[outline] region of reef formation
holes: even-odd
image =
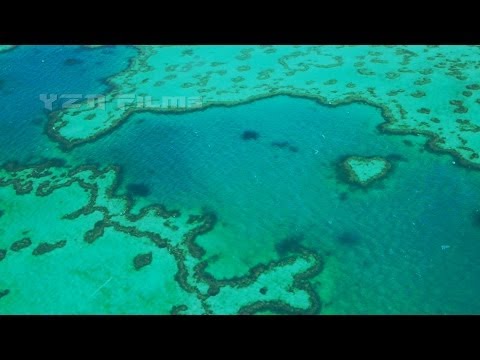
[[[135,211],[132,197],[115,195],[120,168],[112,166],[100,169],[95,166],[81,166],[73,168],[53,160],[45,163],[29,166],[7,163],[0,170],[0,193],[4,213],[0,218],[0,229],[8,228],[0,238],[0,273],[16,275],[0,277],[1,294],[0,299],[3,313],[22,312],[21,303],[32,312],[38,303],[40,313],[57,312],[82,313],[88,311],[88,304],[96,298],[101,298],[99,312],[130,313],[129,302],[121,302],[114,307],[115,299],[129,294],[135,302],[156,303],[155,313],[218,314],[255,313],[261,311],[289,313],[317,313],[321,303],[308,280],[322,270],[322,260],[318,254],[304,250],[276,261],[253,267],[247,275],[230,279],[216,279],[205,270],[208,265],[204,249],[196,243],[196,238],[208,232],[215,226],[216,218],[212,213],[186,213],[167,209],[159,205],[151,205]],[[108,284],[114,276],[98,288],[98,263],[105,277],[113,266],[119,266],[124,280],[115,287]],[[108,260],[115,248],[127,251],[130,261],[123,263],[121,258]],[[127,285],[130,278],[148,288],[136,293]],[[65,283],[49,278],[59,272],[65,277]],[[71,304],[61,297],[68,293],[75,297]],[[109,245],[103,250],[99,245],[104,241]],[[150,276],[149,281],[142,281],[141,276]],[[56,304],[50,311],[45,304]],[[91,259],[93,268],[87,269]],[[36,271],[37,266],[43,270]]]
[[[432,150],[450,153],[458,158],[460,163],[472,168],[480,168],[480,125],[476,116],[480,106],[480,83],[476,82],[480,66],[477,60],[480,50],[478,46],[332,46],[140,46],[138,56],[133,59],[127,69],[107,80],[111,90],[106,95],[105,109],[92,106],[92,102],[84,102],[80,108],[63,109],[51,115],[47,132],[66,149],[95,139],[115,129],[133,112],[155,111],[176,113],[203,109],[209,106],[230,106],[277,95],[288,95],[315,99],[323,104],[334,106],[356,102],[367,103],[380,109],[386,121],[378,127],[381,131],[396,134],[426,135],[429,139],[427,145]],[[134,98],[125,99],[124,94],[135,94]]]
[[[341,165],[346,173],[346,177],[350,183],[366,187],[375,181],[385,177],[388,172],[391,168],[391,164],[386,159],[379,157],[367,157],[351,156],[344,160]]]

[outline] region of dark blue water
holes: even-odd
[[[29,161],[36,161],[39,153],[57,144],[49,144],[43,133],[47,114],[43,102],[39,99],[40,94],[89,94],[102,93],[108,89],[103,80],[127,67],[129,58],[136,54],[136,50],[131,47],[120,46],[91,49],[79,46],[21,46],[0,55],[0,108],[2,112],[2,118],[0,122],[0,158],[2,162],[8,160]],[[52,104],[57,107],[63,103],[61,99]]]

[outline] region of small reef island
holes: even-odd
[[[349,183],[358,185],[365,187],[378,180],[385,177],[391,168],[391,164],[385,159],[381,157],[367,157],[351,156],[341,162],[342,169],[344,170]]]

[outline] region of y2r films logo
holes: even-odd
[[[125,94],[114,97],[111,101],[117,109],[124,110],[128,108],[145,109],[194,109],[203,107],[202,97],[196,96],[163,96],[159,99],[155,100],[150,96],[140,96],[133,94]],[[105,96],[100,94],[89,94],[85,95],[81,94],[40,94],[39,99],[43,102],[44,108],[51,111],[55,108],[68,109],[76,109],[85,108],[102,110],[106,110],[107,106],[107,101]]]

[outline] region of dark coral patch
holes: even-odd
[[[212,284],[207,291],[207,294],[210,296],[217,296],[220,291],[220,287],[218,285],[214,284]]]
[[[190,214],[188,217],[187,222],[185,223],[189,224],[200,223],[203,221],[203,215]]]
[[[42,255],[50,252],[56,249],[63,248],[66,244],[66,240],[62,240],[54,243],[49,243],[43,242],[38,245],[33,251],[32,254],[36,256]]]
[[[417,110],[417,112],[425,114],[429,114],[430,113],[430,109],[426,108],[421,108]]]
[[[69,58],[64,61],[64,65],[69,66],[78,65],[83,63],[83,61],[79,59],[73,58]]]
[[[268,288],[267,287],[263,287],[258,291],[263,295],[264,295],[268,292]]]
[[[0,249],[0,261],[2,261],[6,256],[7,250],[5,249]]]
[[[148,253],[142,254],[138,254],[133,260],[134,267],[137,271],[146,266],[150,265],[152,261],[153,257],[152,251]]]
[[[420,98],[426,95],[426,93],[422,91],[418,90],[416,91],[415,92],[411,94],[411,96],[416,98]]]
[[[470,84],[472,85],[467,85],[466,88],[470,90],[480,90],[480,84]]]
[[[148,186],[144,184],[136,183],[131,183],[127,185],[127,191],[131,194],[137,196],[145,197],[149,195],[150,195],[151,192]]]
[[[32,242],[30,238],[24,238],[22,239],[17,241],[13,243],[12,243],[11,247],[10,247],[12,251],[16,251],[16,252],[28,247],[32,244]]]
[[[188,306],[187,306],[183,304],[181,305],[177,305],[173,306],[170,312],[171,315],[179,315],[180,313],[188,310]]]
[[[242,139],[246,141],[251,140],[257,140],[259,137],[260,136],[258,132],[250,130],[245,130],[242,135]]]
[[[90,244],[92,243],[104,234],[105,227],[108,226],[108,222],[104,219],[97,221],[94,225],[93,229],[88,230],[84,235],[83,240],[84,238],[84,241]]]
[[[6,290],[0,290],[0,299],[6,296],[10,293],[10,290],[8,289],[4,289]]]

